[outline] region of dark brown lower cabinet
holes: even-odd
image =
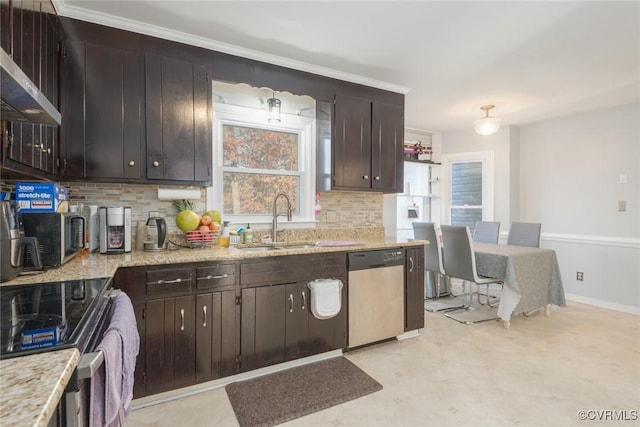
[[[405,258],[405,332],[408,331],[424,328],[424,292],[425,286],[424,253],[424,248],[420,246],[406,249]]]
[[[196,382],[203,382],[234,374],[237,367],[237,327],[236,314],[237,310],[235,290],[199,294],[196,297]]]
[[[310,296],[306,281],[280,285],[256,287],[242,290],[241,372],[346,347],[346,301],[338,315],[330,319],[318,319],[311,313],[309,305]]]
[[[195,363],[194,296],[187,296],[150,300],[146,302],[145,319],[146,341],[145,345],[146,385],[146,394],[153,394],[193,384],[195,383]]]

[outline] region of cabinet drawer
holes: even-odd
[[[236,276],[236,264],[222,264],[213,266],[196,268],[196,286],[198,290],[205,289],[219,289],[217,290],[231,289],[235,286]]]
[[[146,294],[152,296],[169,295],[182,294],[191,292],[192,286],[192,268],[182,268],[180,269],[173,269],[151,270],[146,272]]]

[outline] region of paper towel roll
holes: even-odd
[[[158,188],[158,200],[179,200],[183,199],[194,200],[199,200],[201,197],[201,193],[200,189],[178,189],[162,188]]]

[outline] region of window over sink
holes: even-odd
[[[315,191],[315,108],[313,99],[264,89],[256,89],[243,84],[237,85],[213,82],[213,185],[207,189],[207,208],[221,210],[224,219],[236,224],[271,224],[274,197],[281,191],[288,194],[295,209],[291,228],[298,226],[309,227],[309,222],[315,223],[314,205]],[[274,96],[282,101],[281,123],[268,123],[267,99]]]

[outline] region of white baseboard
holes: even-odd
[[[131,409],[134,410],[174,400],[207,391],[222,388],[233,382],[243,381],[294,367],[329,359],[343,355],[342,349],[339,349],[311,356],[257,369],[204,383],[199,384],[140,398],[134,399],[131,404]]]
[[[416,330],[409,331],[397,336],[397,340],[403,340],[420,336],[420,329],[416,329]]]
[[[637,307],[620,304],[582,296],[573,294],[565,294],[566,299],[572,301],[595,306],[632,314],[640,315],[640,307]]]

